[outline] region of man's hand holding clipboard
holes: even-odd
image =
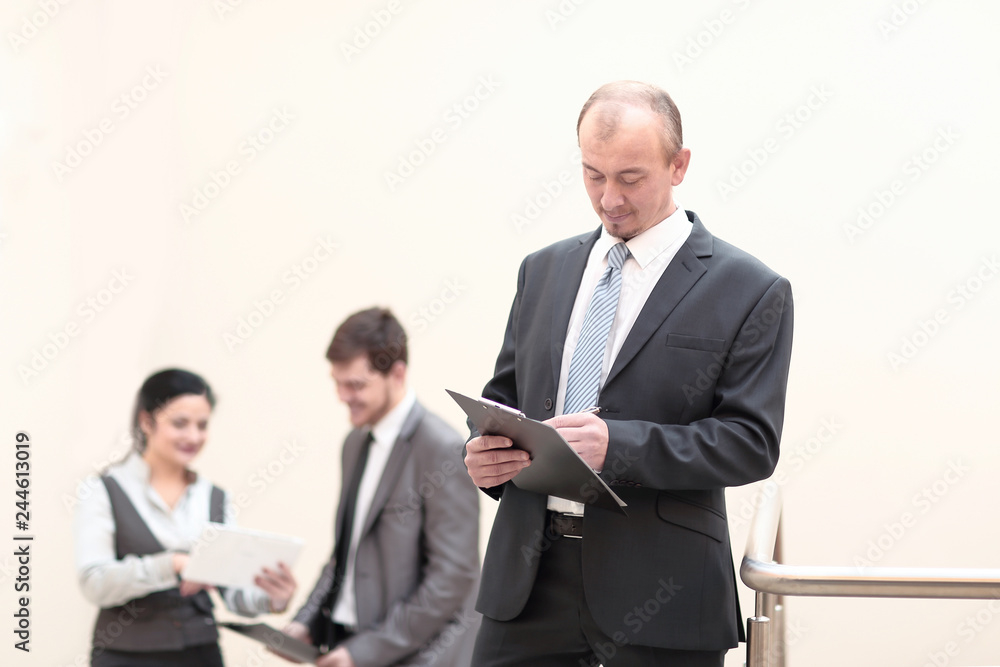
[[[596,410],[562,416],[542,422],[530,419],[518,411],[486,399],[474,399],[448,390],[449,395],[460,405],[482,437],[470,441],[466,461],[472,478],[479,487],[488,488],[510,481],[525,490],[559,497],[623,513],[625,504],[594,471],[595,467],[603,466],[607,445],[607,427],[595,414]],[[579,451],[566,440],[573,440]]]

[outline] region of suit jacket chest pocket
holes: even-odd
[[[662,396],[663,404],[673,406],[678,410],[674,417],[677,423],[687,423],[704,415],[711,410],[715,384],[729,363],[727,355],[728,343],[725,339],[670,333],[665,336],[663,345],[657,347],[662,360],[660,384],[665,392],[670,392],[670,396]]]
[[[673,349],[679,351],[704,352],[721,354],[725,352],[727,345],[726,339],[704,337],[672,333],[667,333],[665,340],[665,344],[667,348]]]

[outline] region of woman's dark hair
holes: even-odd
[[[153,374],[146,379],[138,392],[133,416],[132,425],[135,449],[140,452],[145,451],[146,439],[139,423],[141,413],[146,412],[151,415],[175,398],[184,395],[204,396],[214,409],[215,398],[210,387],[204,379],[195,373],[180,369],[166,369]]]

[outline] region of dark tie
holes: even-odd
[[[344,496],[344,517],[341,530],[336,538],[335,556],[334,587],[337,592],[330,602],[334,603],[344,578],[352,536],[356,511],[358,491],[361,483],[370,450],[370,445],[375,440],[370,430],[362,445]]]
[[[607,267],[595,288],[584,322],[579,339],[571,360],[563,409],[564,414],[576,413],[597,405],[600,386],[600,380],[610,328],[614,319],[621,289],[622,277],[621,269],[629,254],[628,247],[621,241],[609,250]]]

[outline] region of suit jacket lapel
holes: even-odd
[[[370,530],[376,519],[383,509],[391,493],[396,487],[400,476],[411,453],[410,441],[418,425],[427,412],[418,401],[410,411],[405,420],[387,461],[384,471],[375,492],[371,506],[365,520],[361,534],[362,539]]]
[[[668,266],[650,294],[616,358],[605,382],[605,388],[623,368],[628,364],[651,337],[671,312],[707,270],[699,258],[712,255],[712,237],[695,214],[689,211],[688,216],[693,225],[689,237]]]
[[[600,227],[595,232],[588,236],[580,238],[579,244],[571,249],[564,258],[563,264],[558,273],[559,278],[553,290],[551,355],[553,387],[558,386],[563,354],[570,318],[590,252],[602,232]]]

